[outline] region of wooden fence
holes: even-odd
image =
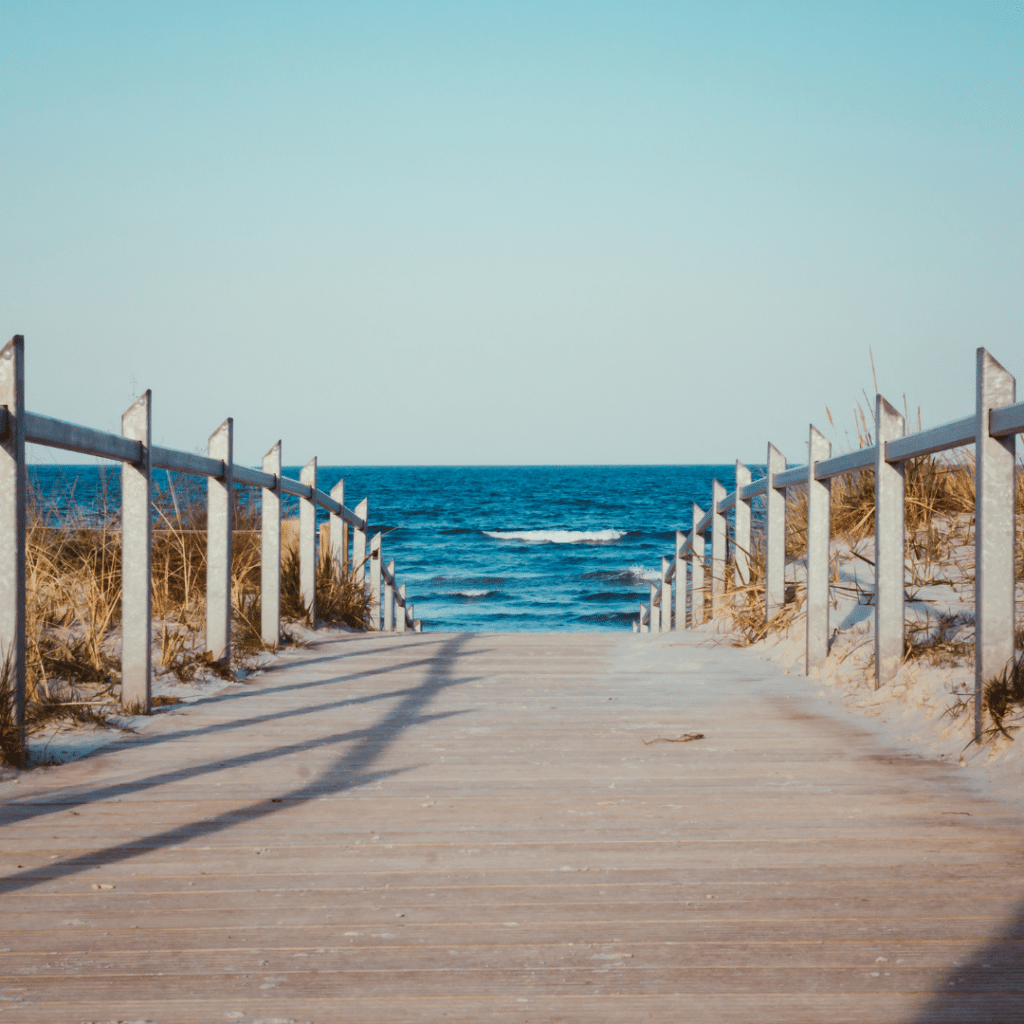
[[[983,684],[1007,671],[1015,659],[1015,439],[1024,429],[1024,403],[1016,403],[1015,379],[982,347],[976,353],[976,408],[972,416],[906,435],[904,417],[880,395],[876,396],[874,445],[833,457],[830,443],[812,424],[809,429],[809,464],[787,468],[785,457],[769,442],[765,477],[753,481],[748,468],[736,462],[735,489],[729,494],[718,480],[713,481],[711,509],[706,512],[694,503],[692,531],[677,533],[675,558],[663,558],[659,583],[651,583],[650,606],[643,605],[633,631],[666,631],[672,628],[672,583],[675,578],[675,629],[696,626],[723,607],[730,552],[734,579],[742,586],[750,583],[751,500],[763,496],[766,565],[763,595],[766,621],[779,612],[785,603],[786,488],[795,485],[807,485],[806,673],[820,672],[829,654],[830,480],[837,476],[871,468],[875,471],[874,666],[876,688],[893,677],[904,660],[905,542],[904,464],[907,460],[967,445],[975,445],[975,735],[981,740]]]
[[[401,631],[422,629],[406,596],[406,586],[396,584],[394,559],[384,567],[380,532],[367,539],[368,499],[352,510],[345,506],[343,480],[328,495],[317,488],[317,458],[302,468],[299,481],[283,476],[280,440],[265,456],[260,471],[233,462],[233,420],[229,418],[210,437],[207,457],[151,444],[151,394],[149,390],[123,414],[121,436],[35,414],[25,410],[24,338],[16,335],[0,352],[0,657],[9,661],[9,685],[14,694],[14,726],[23,733],[26,655],[25,616],[26,586],[26,442],[121,461],[122,631],[122,706],[139,714],[150,711],[152,664],[151,560],[153,523],[151,495],[152,470],[159,469],[207,477],[206,644],[210,659],[226,665],[231,655],[231,576],[234,493],[236,486],[261,489],[261,635],[265,643],[276,646],[281,636],[281,497],[286,493],[299,498],[299,551],[301,599],[316,623],[317,507],[328,510],[329,520],[324,538],[340,572],[352,565],[355,578],[369,585],[371,599],[370,628]]]

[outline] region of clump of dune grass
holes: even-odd
[[[316,622],[328,626],[342,624],[358,630],[365,630],[369,628],[371,602],[369,593],[361,577],[361,573],[354,568],[344,568],[338,564],[329,550],[323,546],[318,557],[316,576]],[[281,601],[282,617],[312,626],[309,606],[302,600],[300,584],[300,565],[298,553],[293,547],[285,547],[282,558]]]
[[[1002,673],[985,684],[983,691],[983,708],[988,714],[993,724],[989,731],[990,736],[1001,734],[1010,739],[1020,726],[1009,722],[1019,722],[1024,719],[1024,660],[1017,658]]]

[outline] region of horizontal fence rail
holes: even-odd
[[[122,462],[122,707],[137,713],[150,712],[152,671],[151,561],[153,526],[150,494],[153,469],[205,477],[208,481],[206,652],[212,661],[227,665],[231,655],[231,564],[234,487],[259,488],[262,496],[261,547],[262,640],[273,647],[281,641],[281,494],[299,497],[299,556],[302,597],[313,626],[316,622],[317,507],[327,510],[330,518],[320,533],[321,552],[328,551],[338,571],[364,583],[370,594],[370,629],[421,630],[403,584],[397,585],[393,564],[381,571],[381,534],[374,534],[367,554],[368,501],[364,499],[355,510],[345,507],[343,481],[327,494],[316,487],[316,459],[304,468],[299,481],[282,476],[280,441],[267,454],[259,471],[233,462],[233,420],[229,418],[212,434],[207,457],[151,444],[151,391],[147,391],[124,415],[120,435],[29,412],[25,408],[24,338],[16,335],[0,352],[0,655],[13,701],[13,724],[24,747],[26,645],[25,629],[27,469],[24,446],[29,443]],[[382,607],[380,579],[388,587]]]
[[[677,533],[675,558],[663,560],[659,582],[651,584],[650,605],[642,604],[632,631],[642,633],[694,627],[719,609],[731,554],[733,577],[738,584],[749,584],[750,500],[763,496],[766,564],[762,596],[767,621],[784,606],[786,488],[801,485],[808,487],[806,633],[805,670],[809,675],[823,669],[829,653],[830,480],[835,477],[868,469],[875,470],[875,688],[892,679],[902,662],[905,643],[905,513],[902,466],[906,461],[969,445],[975,446],[975,740],[981,741],[983,685],[1007,671],[1015,660],[1015,438],[1024,431],[1024,403],[1016,403],[1015,379],[982,347],[976,352],[976,407],[973,415],[906,435],[904,419],[881,395],[876,395],[875,444],[832,457],[830,443],[811,424],[808,463],[788,468],[775,446],[768,444],[767,475],[752,482],[749,469],[737,461],[735,489],[728,493],[714,480],[712,508],[705,512],[694,504],[692,530]],[[733,513],[732,530],[721,528],[729,511]],[[674,618],[671,582],[675,582]]]

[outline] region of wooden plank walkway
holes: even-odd
[[[285,654],[274,670],[195,705],[166,709],[137,737],[81,761],[2,783],[0,1022],[148,1021],[153,1022],[599,1022],[1014,1021],[1024,1019],[1024,828],[1017,810],[973,796],[958,769],[896,754],[848,719],[833,717],[797,681],[740,651],[704,646],[678,635],[418,635],[338,636]],[[693,730],[706,737],[691,743],[641,742]]]

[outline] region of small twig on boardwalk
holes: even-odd
[[[704,738],[704,734],[697,732],[690,732],[674,738],[664,737],[656,737],[650,740],[646,740],[641,738],[643,743],[646,745],[661,741],[666,742],[687,742]]]

